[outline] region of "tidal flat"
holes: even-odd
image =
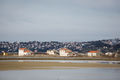
[[[68,69],[66,68],[70,69],[75,68],[73,69],[86,68],[120,68],[120,64],[108,64],[94,63],[75,63],[67,62],[63,63],[57,62],[0,62],[0,70],[29,70],[33,69],[31,70],[36,69]]]
[[[119,77],[120,70],[120,66],[119,61],[107,61],[107,64],[106,61],[102,61],[102,64],[101,61],[84,61],[79,61],[59,60],[41,60],[29,60],[6,60],[8,61],[1,60],[0,63],[0,80],[120,80],[120,75]],[[96,62],[98,63],[93,63]]]

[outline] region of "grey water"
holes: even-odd
[[[96,63],[109,64],[120,64],[120,61],[111,61],[97,60],[0,60],[0,62],[54,62],[67,63],[65,62],[70,63]]]
[[[64,69],[48,70],[12,70],[4,71],[0,71],[0,80],[120,80],[120,68],[81,68],[79,69]]]

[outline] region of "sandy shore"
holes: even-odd
[[[102,68],[120,68],[120,64],[106,64],[92,63],[65,63],[51,62],[0,62],[0,70],[24,70],[39,69],[65,69],[63,68],[67,69],[68,67],[68,69],[73,68],[87,68],[91,67]]]

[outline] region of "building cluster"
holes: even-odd
[[[78,54],[82,56],[95,57],[99,57],[104,55],[105,56],[114,57],[118,57],[119,56],[120,58],[120,53],[118,56],[118,53],[106,52],[108,53],[103,54],[102,52],[98,51],[88,51],[88,52],[84,54],[82,53],[83,54],[76,53],[69,49],[65,48],[61,48],[58,50],[47,50],[46,54],[48,55],[57,56],[73,56],[71,57],[76,56],[78,56]],[[30,55],[35,56],[35,52],[31,52],[33,51],[26,49],[28,48],[19,48],[18,52],[18,56],[32,56]],[[5,54],[5,53],[4,52],[4,54]]]
[[[105,54],[106,53],[114,53],[119,51],[120,49],[120,39],[111,39],[107,40],[102,40],[96,41],[80,42],[60,42],[56,41],[46,42],[33,41],[23,42],[11,42],[1,41],[0,44],[0,53],[4,52],[3,51],[7,53],[13,53],[17,52],[15,53],[19,52],[19,48],[25,48],[32,51],[32,52],[37,53],[42,52],[46,52],[52,54],[56,53],[56,54],[60,53],[60,51],[65,53],[67,52],[71,52],[71,51],[75,53],[86,53],[90,51],[99,51]],[[66,48],[66,50],[64,51],[62,51],[62,47],[63,49]],[[74,54],[70,54],[68,55],[72,55]]]
[[[47,50],[47,54],[52,55],[67,56],[76,56],[76,55],[72,50],[65,48],[61,48],[58,50]]]
[[[59,51],[57,50],[47,50],[46,54],[47,53],[49,55],[53,55],[66,56],[77,56],[73,53],[75,52],[72,52],[72,50],[66,48],[63,48],[59,49]],[[34,52],[31,51],[26,48],[19,48],[18,52],[18,56],[27,56],[34,55]]]

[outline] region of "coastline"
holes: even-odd
[[[58,56],[60,57],[56,56],[0,56],[0,60],[100,60],[113,61],[120,61],[120,58],[106,57],[62,57]]]

